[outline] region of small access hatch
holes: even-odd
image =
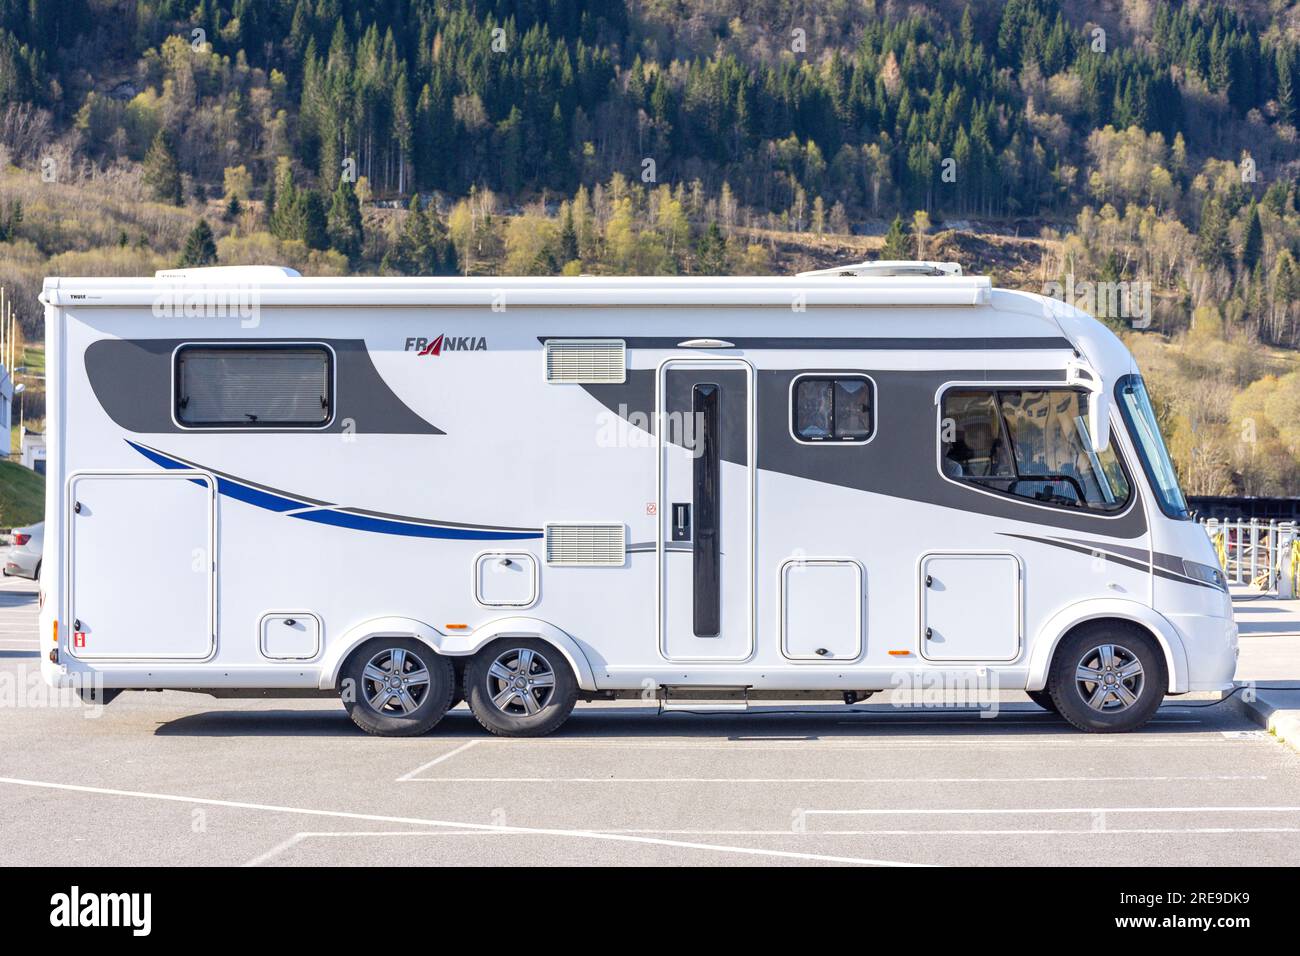
[[[478,556],[475,565],[476,600],[481,605],[489,607],[528,607],[537,601],[538,574],[536,559],[528,552],[488,552]]]
[[[275,612],[263,616],[260,623],[260,649],[264,657],[275,660],[309,660],[315,657],[320,651],[321,623],[315,615],[308,612]]]
[[[1019,654],[1022,598],[1020,565],[1017,556],[1004,553],[927,554],[920,563],[921,648],[924,658],[943,661],[1010,661]]]
[[[781,626],[783,655],[794,660],[852,661],[860,656],[862,648],[863,575],[861,566],[855,561],[839,559],[793,559],[784,563],[781,569]]]

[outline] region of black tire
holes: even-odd
[[[357,726],[368,733],[381,736],[413,736],[425,733],[438,723],[448,710],[455,686],[455,670],[450,660],[437,654],[427,644],[410,637],[384,637],[370,640],[354,651],[345,664],[341,675],[340,694],[350,717]],[[394,673],[392,666],[396,658],[401,672]],[[404,683],[391,684],[396,679]]]
[[[1058,713],[1081,731],[1102,733],[1132,731],[1144,725],[1156,712],[1168,689],[1168,675],[1163,653],[1153,638],[1140,627],[1119,622],[1099,622],[1080,627],[1068,635],[1057,648],[1049,676],[1048,689]],[[1083,667],[1107,680],[1088,681],[1078,676]]]
[[[1050,692],[1045,689],[1038,691],[1026,691],[1027,695],[1034,704],[1047,711],[1054,713],[1058,713],[1055,703],[1052,699]]]
[[[530,638],[506,638],[494,641],[480,650],[466,666],[464,688],[469,705],[479,723],[493,734],[509,737],[530,737],[547,735],[557,729],[569,716],[576,702],[578,689],[576,678],[564,657],[554,646],[542,640]],[[522,679],[530,683],[510,694],[507,678]],[[526,670],[521,674],[518,669],[521,662],[526,662]]]

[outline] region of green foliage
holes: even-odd
[[[179,206],[183,203],[182,181],[176,153],[170,133],[161,128],[155,136],[144,161],[143,181],[150,190],[155,200]]]
[[[112,4],[0,2],[0,101],[47,105],[80,128],[93,156],[141,158],[164,118],[176,136],[179,169],[212,193],[227,167],[245,166],[254,181],[266,182],[280,158],[292,159],[311,187],[330,197],[346,165],[383,197],[406,197],[414,190],[464,196],[474,185],[526,200],[546,189],[571,194],[651,156],[661,171],[689,170],[708,184],[731,182],[739,205],[784,216],[799,229],[825,226],[814,205],[879,216],[918,209],[949,216],[1064,213],[1087,196],[1088,183],[1075,180],[1088,134],[1109,127],[1172,139],[1184,129],[1183,155],[1252,146],[1259,138],[1248,117],[1281,130],[1295,120],[1296,44],[1286,29],[1222,3],[1149,5],[1147,43],[1114,36],[1102,56],[1094,47],[1092,2],[1069,8],[1058,0],[1012,0],[1000,5],[970,5],[957,20],[915,5],[885,5],[866,16],[855,6],[817,2],[808,12],[817,55],[773,55],[771,26],[793,16],[787,3],[748,8],[732,23],[693,0],[678,6],[607,1],[529,4],[316,0],[137,0],[128,28]],[[96,65],[66,55],[81,36],[112,36],[115,64],[130,64],[139,93],[90,92],[70,103]],[[1204,101],[1200,85],[1185,105],[1188,83],[1200,84],[1225,104],[1224,122],[1187,122]],[[1177,167],[1136,190],[1163,197],[1181,187]],[[196,24],[206,30],[209,45],[194,50],[186,39]],[[166,202],[177,193],[164,175]]]
[[[10,242],[16,237],[18,225],[23,221],[24,216],[22,202],[18,198],[0,205],[0,242]]]
[[[1263,250],[1264,236],[1258,208],[1253,201],[1249,207],[1242,240],[1241,256],[1242,264],[1245,270],[1252,271],[1260,261]]]
[[[906,260],[914,258],[914,237],[908,232],[900,215],[894,218],[885,236],[880,258],[886,260]]]
[[[698,238],[695,249],[696,261],[696,273],[703,275],[727,275],[727,242],[717,222],[713,220]]]
[[[329,245],[352,261],[358,260],[362,251],[364,240],[364,232],[360,206],[355,190],[351,182],[345,178],[341,178],[332,196],[327,219],[327,229]]]
[[[218,260],[217,248],[212,230],[205,219],[200,219],[186,239],[178,264],[179,268],[199,267],[215,265]]]
[[[395,240],[381,263],[381,271],[387,274],[410,275],[453,275],[457,273],[456,251],[445,230],[432,209],[425,209],[418,195],[411,199],[408,211]]]
[[[44,517],[44,504],[45,482],[44,476],[15,462],[0,459],[0,528],[9,529],[26,526],[42,521]]]

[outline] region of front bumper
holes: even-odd
[[[1239,651],[1238,630],[1234,619],[1216,615],[1182,614],[1178,615],[1166,615],[1167,620],[1174,626],[1183,642],[1187,667],[1187,692],[1225,691],[1233,689]]]

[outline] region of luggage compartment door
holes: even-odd
[[[189,660],[210,658],[215,648],[214,478],[203,473],[186,471],[161,474],[93,474],[73,476],[69,483],[69,612],[64,627],[70,628],[69,653],[81,660]]]
[[[1022,576],[1019,558],[1009,553],[950,553],[925,555],[920,562],[920,621],[922,654],[926,659],[940,661],[1011,661],[1019,654],[1021,639]]]

